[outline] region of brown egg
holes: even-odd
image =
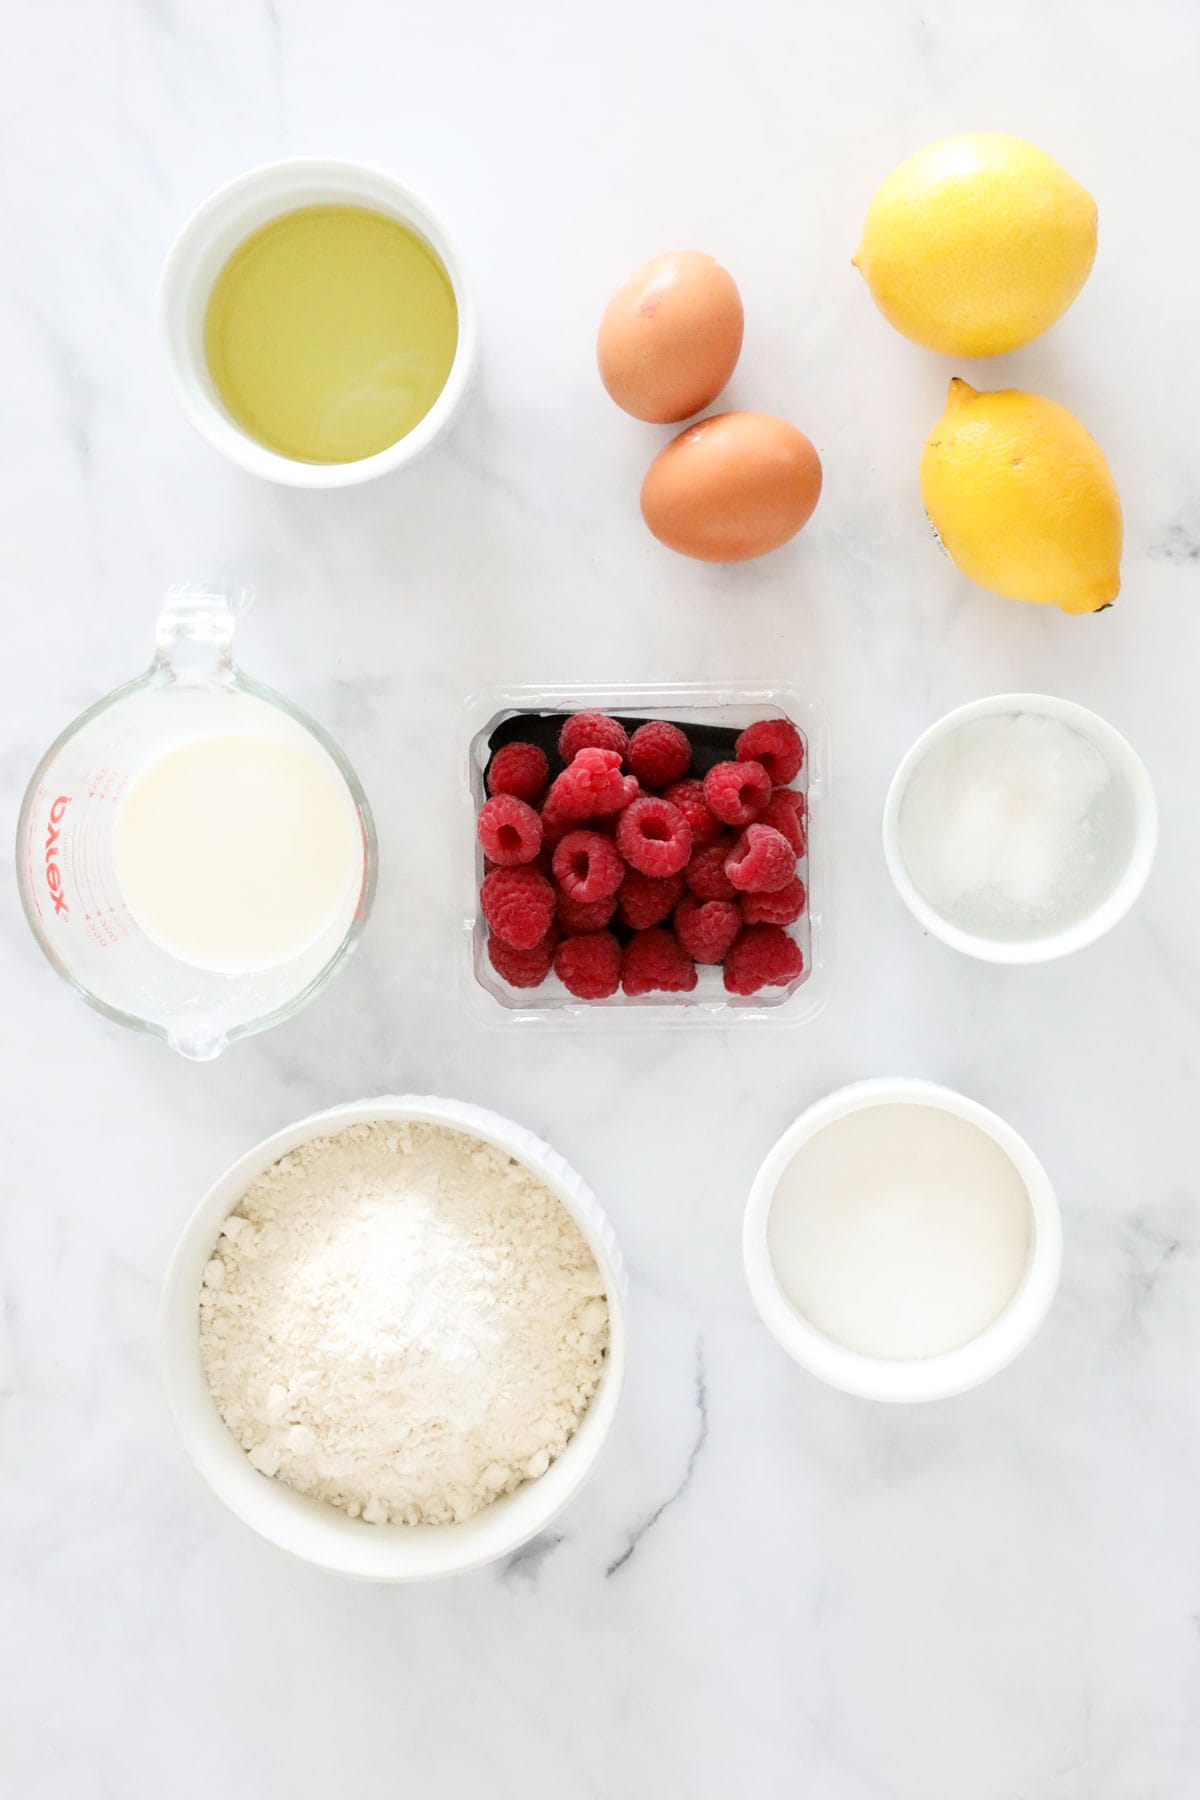
[[[659,423],[678,422],[709,406],[730,379],[737,362],[743,339],[743,308],[737,287],[728,271],[706,253],[681,251],[658,256],[637,269],[611,299],[602,319],[597,338],[598,364],[605,389],[622,409],[641,420]]]
[[[663,543],[682,554],[710,562],[734,562],[755,558],[784,544],[804,526],[817,504],[822,484],[821,462],[810,440],[794,426],[778,418],[755,412],[733,412],[710,417],[687,428],[662,450],[648,469],[641,491],[642,512],[649,529]]]

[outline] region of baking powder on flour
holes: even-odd
[[[433,1125],[382,1122],[355,1126],[297,1147],[256,1180],[227,1220],[205,1275],[199,1306],[203,1365],[221,1415],[258,1470],[371,1522],[442,1523],[467,1519],[491,1501],[541,1474],[564,1449],[598,1386],[608,1339],[608,1311],[600,1269],[575,1221],[550,1189],[521,1163],[461,1132]]]

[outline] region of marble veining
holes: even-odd
[[[701,1339],[696,1347],[695,1392],[696,1432],[682,1475],[676,1485],[630,1533],[626,1546],[605,1570],[606,1577],[611,1578],[627,1566],[648,1534],[659,1522],[667,1511],[684,1497],[693,1478],[708,1436],[707,1380]]]
[[[0,788],[10,821],[39,752],[87,703],[143,667],[167,583],[223,575],[260,591],[238,634],[243,665],[311,710],[344,744],[376,808],[383,866],[376,914],[352,963],[312,1009],[203,1068],[91,1016],[41,962],[7,879],[0,908],[5,1118],[0,1263],[0,1792],[17,1800],[266,1800],[273,1796],[517,1800],[1191,1800],[1200,1764],[1200,1301],[1197,617],[1195,117],[1200,17],[1190,0],[1021,0],[1001,15],[967,1],[800,0],[388,5],[382,0],[114,0],[107,7],[10,9],[0,74],[4,679]],[[247,1144],[318,1106],[406,1088],[476,1100],[533,1127],[585,1174],[608,1210],[631,1269],[628,1385],[609,1448],[579,1500],[506,1563],[450,1583],[401,1591],[339,1582],[275,1555],[208,1498],[175,1443],[158,1386],[155,1307],[166,1258],[197,1196]],[[832,953],[825,1010],[797,1032],[530,1036],[489,1031],[459,1007],[452,900],[463,697],[483,684],[769,678],[785,674],[829,719]],[[446,218],[475,280],[484,340],[480,380],[455,436],[399,478],[323,496],[269,488],[227,466],[192,434],[171,400],[153,337],[154,282],[173,231],[210,189],[258,161],[339,151],[392,168]],[[893,1411],[834,1394],[795,1370],[755,1319],[740,1270],[740,1214],[760,1158],[801,1107],[843,1081],[885,1072],[928,1076],[976,1095],[1029,1137],[1059,1190],[1067,1239],[1062,1293],[1040,1338],[1001,1379],[960,1400]],[[890,889],[877,840],[887,780],[915,734],[953,704],[1018,687],[1059,692],[1109,716],[1146,756],[1162,803],[1162,852],[1141,906],[1109,939],[1066,963],[1013,971],[968,962],[921,935]],[[798,542],[759,564],[718,570],[672,558],[642,528],[637,488],[665,433],[616,412],[593,372],[593,333],[608,293],[638,260],[684,244],[721,254],[743,288],[748,337],[728,402],[794,417],[823,455],[825,497]],[[898,158],[942,133],[983,125],[1026,134],[1057,155],[1100,201],[1100,256],[1068,316],[1025,352],[961,369],[900,340],[876,314],[850,261],[870,191]],[[917,496],[918,452],[953,375],[1040,389],[1076,410],[1108,452],[1127,511],[1123,595],[1098,619],[1017,607],[974,590],[936,553]]]

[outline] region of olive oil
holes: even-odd
[[[448,378],[458,343],[458,317],[453,288],[441,262],[423,240],[397,220],[368,208],[333,203],[302,208],[274,218],[242,242],[222,268],[209,299],[204,332],[206,360],[219,397],[236,424],[263,445],[294,460],[315,463],[347,463],[381,452],[412,430],[434,405]]]

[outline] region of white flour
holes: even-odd
[[[568,1442],[598,1385],[609,1334],[602,1274],[577,1225],[551,1191],[521,1164],[465,1135],[436,1125],[357,1124],[297,1148],[254,1182],[227,1221],[206,1272],[199,1309],[204,1369],[222,1417],[257,1468],[369,1522],[440,1523],[467,1519],[498,1496],[543,1473]]]

